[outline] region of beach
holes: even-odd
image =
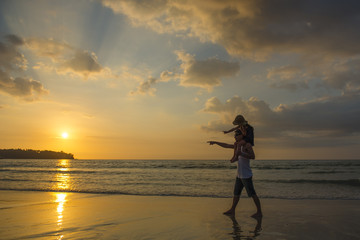
[[[255,219],[250,217],[255,210],[252,200],[248,198],[241,199],[235,217],[226,216],[221,213],[231,205],[231,198],[185,197],[163,196],[140,196],[113,194],[98,194],[57,192],[13,191],[2,190],[0,194],[0,209],[1,213],[0,232],[0,239],[303,239],[359,239],[360,230],[360,200],[299,200],[277,199],[261,199],[264,215],[262,219]]]

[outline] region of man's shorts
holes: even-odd
[[[234,189],[234,196],[240,196],[243,189],[245,187],[246,190],[249,197],[256,195],[256,193],[253,184],[252,177],[248,178],[238,178],[237,176]]]

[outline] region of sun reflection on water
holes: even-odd
[[[57,212],[57,222],[56,222],[59,233],[62,231],[63,222],[64,218],[64,207],[67,200],[66,199],[68,193],[54,193],[56,198],[55,201],[56,204],[57,202],[56,214]],[[64,235],[60,234],[57,237],[58,240],[61,239],[63,239]]]
[[[60,159],[62,160],[58,160],[57,167],[58,171],[55,177],[56,183],[55,190],[61,191],[68,190],[69,190],[71,185],[70,181],[70,177],[69,170],[70,164],[68,159]]]
[[[63,221],[63,217],[64,205],[66,201],[66,199],[67,193],[56,193],[56,198],[55,202],[58,204],[57,207],[57,212],[58,216],[57,225],[60,226],[62,225]]]
[[[68,193],[64,191],[70,190],[71,184],[71,180],[69,170],[70,165],[70,161],[67,159],[60,159],[62,160],[58,160],[56,167],[57,167],[57,171],[55,177],[55,184],[53,187],[54,191],[55,190],[60,192],[54,192],[55,198],[54,202],[57,203],[56,211],[57,215],[57,219],[56,223],[58,228],[59,234],[56,239],[63,239],[64,235],[62,234],[61,233],[63,225],[64,220],[64,216],[65,204],[67,200]]]

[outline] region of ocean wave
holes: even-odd
[[[0,191],[23,191],[44,192],[53,192],[74,193],[95,194],[124,195],[145,196],[168,196],[189,197],[199,197],[220,198],[228,198],[231,196],[227,196],[212,194],[197,194],[175,193],[144,193],[132,192],[122,191],[102,190],[103,191],[96,190],[85,190],[67,189],[63,190],[55,189],[48,188],[50,189],[32,188],[12,188],[0,187]]]
[[[11,182],[16,182],[21,181],[19,182],[23,181],[26,182],[33,181],[35,180],[27,179],[0,179],[0,181],[8,182],[6,181]]]
[[[337,180],[321,180],[303,179],[292,179],[290,180],[258,180],[256,181],[263,182],[284,183],[289,183],[293,184],[302,183],[321,184],[330,184],[345,185],[349,186],[360,187],[360,181],[359,179],[355,179]]]
[[[38,192],[61,193],[75,193],[88,194],[111,195],[117,195],[140,196],[144,196],[167,197],[185,197],[208,198],[232,198],[232,196],[230,195],[202,194],[196,194],[174,193],[141,193],[121,191],[107,191],[85,190],[73,190],[69,189],[65,190],[43,189],[38,189],[34,188],[30,189],[12,188],[0,188],[0,191],[17,191]],[[289,196],[281,195],[258,195],[262,199],[274,199],[297,200],[360,200],[360,197],[356,197],[352,196],[351,197],[329,196],[305,196],[303,195],[299,196],[287,195]],[[249,198],[245,193],[241,198]]]
[[[100,172],[103,172],[100,170],[63,170],[60,168],[56,168],[58,169],[35,169],[37,170],[29,169],[2,169],[1,171],[7,172],[18,173],[52,173],[73,174],[92,174]]]
[[[331,170],[327,171],[311,171],[307,173],[310,174],[332,174],[347,173],[353,173],[356,171],[342,171],[334,170]]]
[[[236,164],[230,164],[228,160],[68,160],[67,164],[69,169],[90,169],[98,171],[125,169],[191,169],[208,169],[212,170],[223,169],[232,169],[236,168]],[[321,160],[317,161],[311,160],[255,160],[251,163],[253,169],[262,170],[295,170],[308,169],[313,171],[317,169],[331,168],[338,169],[352,169],[360,167],[360,161],[352,160],[335,161],[331,160]],[[14,168],[21,169],[34,169],[32,170],[41,169],[47,172],[47,169],[60,169],[63,167],[58,165],[58,160],[2,160],[0,163],[0,171],[7,171]]]

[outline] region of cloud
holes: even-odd
[[[360,53],[360,33],[357,27],[360,23],[359,12],[360,2],[353,0],[345,2],[320,0],[315,2],[310,0],[298,1],[294,0],[290,1],[245,0],[237,1],[229,0],[219,1],[215,0],[199,1],[156,0],[146,1],[140,1],[124,0],[120,1],[108,0],[102,0],[103,5],[110,8],[115,12],[123,14],[129,17],[133,24],[150,28],[159,33],[175,33],[198,38],[202,41],[210,41],[224,46],[230,54],[257,60],[264,60],[274,52],[308,54],[321,53],[352,56]]]
[[[350,61],[360,55],[360,32],[357,28],[360,24],[359,1],[351,0],[346,2],[320,0],[316,1],[308,0],[301,1],[293,0],[288,1],[278,0],[274,1],[260,0],[241,0],[237,1],[229,0],[220,1],[216,0],[199,1],[155,0],[144,1],[120,0],[102,0],[103,5],[111,9],[116,13],[126,15],[135,26],[147,27],[158,33],[170,33],[185,37],[193,37],[205,42],[210,42],[221,45],[233,56],[259,61],[265,61],[275,54],[300,59],[300,64],[284,66],[277,69],[271,69],[268,74],[270,87],[284,89],[292,91],[307,89],[310,85],[310,81],[316,79],[324,81],[324,86],[345,90],[357,83],[351,74],[358,71],[355,65],[347,64],[349,70],[328,71],[335,65],[345,61]],[[181,80],[181,86],[196,86],[211,89],[211,87],[220,85],[219,77],[207,78],[199,69],[216,61],[214,59],[192,65],[191,56],[182,55],[184,73]]]
[[[279,81],[278,81],[269,85],[271,86],[269,87],[281,89],[285,89],[293,92],[298,90],[301,89],[308,89],[309,87],[307,83],[305,82],[300,81],[298,82]]]
[[[7,43],[4,43],[0,42],[0,67],[5,71],[15,71],[26,70],[27,66],[27,61],[23,54],[19,51],[17,45],[12,44],[11,42]]]
[[[26,39],[26,43],[27,47],[31,50],[38,56],[46,58],[51,59],[53,66],[51,67],[45,67],[49,69],[54,69],[57,73],[62,74],[67,74],[67,73],[80,76],[86,80],[90,77],[95,77],[103,74],[114,77],[115,75],[111,73],[111,70],[102,66],[99,62],[95,53],[80,49],[75,48],[66,43],[57,41],[53,39],[37,38],[30,38]],[[38,65],[44,65],[43,63]]]
[[[134,25],[140,25],[144,24],[144,21],[149,23],[147,24],[154,27],[157,26],[162,29],[164,25],[158,21],[158,18],[162,16],[167,10],[167,0],[159,0],[137,1],[115,1],[109,0],[111,1],[101,1],[105,6],[111,8],[114,12],[119,13],[127,13],[130,19]]]
[[[301,71],[301,69],[300,68],[295,66],[288,65],[286,66],[279,67],[277,68],[273,68],[269,70],[268,71],[267,77],[270,79],[273,78],[279,78],[285,80],[287,80],[295,78]]]
[[[37,56],[42,59],[32,69],[39,69],[39,65],[43,69],[53,70],[59,74],[69,74],[81,76],[86,80],[91,77],[96,77],[102,75],[108,77],[116,77],[110,69],[102,67],[94,53],[88,51],[77,49],[66,43],[57,41],[53,39],[37,38],[22,38],[16,35],[6,35],[7,43],[0,42],[0,91],[8,94],[12,96],[19,97],[28,101],[37,100],[41,96],[49,93],[40,82],[24,75],[29,63],[20,50],[20,47],[31,50]],[[49,59],[51,63],[46,62]]]
[[[229,124],[237,114],[243,114],[250,123],[255,127],[256,137],[257,138],[267,142],[272,142],[276,141],[278,145],[294,145],[299,147],[312,145],[316,146],[344,145],[349,144],[349,140],[359,139],[360,133],[360,127],[358,123],[360,120],[360,110],[358,107],[360,103],[360,92],[353,92],[341,96],[321,98],[308,102],[292,104],[293,105],[280,105],[273,109],[265,102],[256,98],[251,98],[248,100],[244,100],[239,97],[234,97],[223,103],[215,97],[208,100],[203,111],[207,113],[215,114],[220,118],[210,122],[201,128],[207,131],[222,131],[231,127]]]
[[[16,97],[20,97],[25,100],[27,101],[31,101],[38,100],[41,95],[49,94],[48,93],[48,92],[40,82],[29,78],[18,77],[14,78],[11,77],[6,73],[0,70],[0,91],[1,91]]]
[[[76,50],[68,44],[66,43],[57,41],[53,39],[39,38],[31,37],[33,38],[29,38],[25,39],[25,43],[28,48],[29,49],[33,51],[37,56],[49,58],[54,62],[59,62],[72,56]]]
[[[173,73],[171,72],[165,71],[161,73],[160,78],[148,77],[148,79],[140,83],[136,90],[130,92],[129,95],[133,96],[136,95],[145,95],[147,94],[151,96],[155,96],[156,88],[154,87],[157,83],[162,82],[167,82],[171,80],[172,78]]]
[[[161,82],[167,82],[171,80],[178,81],[180,86],[189,87],[199,87],[211,91],[213,87],[222,85],[222,78],[235,76],[240,71],[240,67],[238,62],[228,62],[215,58],[211,58],[204,60],[196,60],[194,56],[183,51],[174,51],[181,63],[180,66],[176,72],[164,71],[161,74],[159,78],[149,77],[144,81],[142,81],[136,90],[130,92],[130,95],[144,95],[146,94],[154,96],[156,91],[155,85]]]
[[[307,81],[306,73],[304,72],[304,68],[302,68],[298,66],[291,65],[288,65],[279,67],[275,68],[272,68],[268,70],[267,78],[272,81],[269,85],[273,88],[286,89],[291,91],[295,91],[301,89],[308,89],[309,87]]]
[[[323,79],[325,84],[331,87],[342,90],[347,91],[356,91],[360,90],[360,59],[351,59],[344,62],[339,63],[335,64],[332,68],[330,68],[324,73],[324,77]]]
[[[59,72],[70,72],[78,74],[83,76],[85,78],[83,79],[88,79],[89,76],[93,74],[99,74],[103,69],[103,67],[99,64],[96,56],[94,53],[90,53],[87,51],[77,51],[71,59],[69,59],[62,63],[59,69]]]
[[[183,72],[179,76],[181,86],[192,86],[204,88],[211,90],[213,87],[221,85],[221,78],[234,76],[240,71],[240,67],[238,62],[228,62],[220,60],[216,58],[210,58],[206,60],[195,60],[194,56],[189,54],[182,51],[176,51],[179,60],[182,62],[180,67]]]
[[[48,92],[40,82],[29,77],[23,76],[27,68],[27,61],[23,54],[17,49],[24,44],[24,40],[16,35],[9,35],[5,37],[8,43],[0,43],[0,92],[16,97],[19,97],[27,101],[31,101],[39,99],[43,95],[48,94]]]
[[[16,46],[23,45],[25,43],[23,39],[16,35],[12,34],[8,35],[5,37],[9,43],[10,42],[12,45]]]
[[[135,95],[143,95],[148,94],[152,96],[154,96],[156,91],[156,89],[151,86],[155,85],[158,81],[158,79],[151,77],[148,78],[148,79],[144,81],[138,86],[136,91],[132,91],[131,90],[130,95],[134,96]]]
[[[310,63],[305,63],[306,59],[301,65],[293,66],[289,65],[277,68],[273,68],[268,71],[267,77],[270,81],[270,87],[279,88],[285,88],[292,91],[309,88],[309,84],[310,80],[315,79],[321,80],[321,84],[316,85],[319,87],[323,87],[335,89],[344,92],[350,92],[359,91],[360,87],[360,59],[358,55],[357,57],[345,58],[340,58],[322,61],[323,62],[310,61]]]

